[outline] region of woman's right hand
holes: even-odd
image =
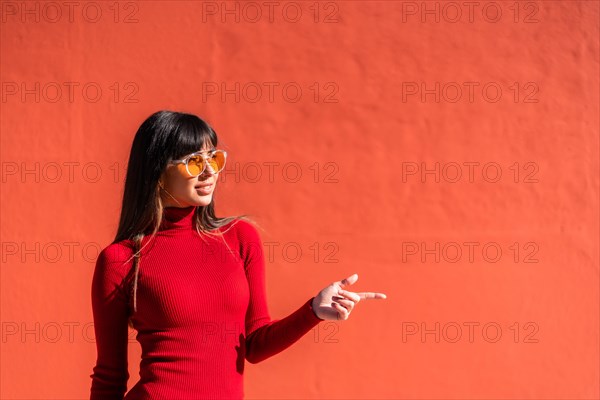
[[[313,298],[312,307],[316,315],[323,320],[347,320],[351,312],[357,303],[364,299],[387,299],[386,295],[382,293],[370,292],[353,292],[346,290],[348,286],[354,284],[358,279],[358,274],[354,274],[342,280],[334,282],[320,291],[318,295]]]

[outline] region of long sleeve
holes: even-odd
[[[128,340],[127,307],[128,303],[121,287],[124,276],[124,268],[122,264],[122,257],[117,256],[118,252],[112,244],[102,251],[97,258],[91,288],[94,325],[97,353],[97,361],[90,376],[92,379],[90,400],[110,399],[115,400],[122,400],[127,389],[128,371],[127,348]]]
[[[265,261],[262,243],[257,230],[250,224],[242,224],[239,236],[242,248],[242,256],[245,262],[246,275],[250,290],[250,299],[245,321],[247,334],[245,342],[245,358],[251,363],[258,363],[284,350],[297,341],[319,323],[323,320],[316,316],[311,306],[313,297],[307,301],[295,311],[283,319],[271,320],[268,308],[266,294]]]

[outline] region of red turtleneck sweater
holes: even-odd
[[[98,256],[92,282],[92,304],[98,359],[91,375],[91,400],[104,399],[148,400],[223,399],[240,399],[244,398],[243,375],[245,361],[257,363],[282,351],[301,338],[321,321],[311,307],[312,298],[282,320],[271,320],[267,304],[265,280],[265,262],[260,234],[252,224],[243,220],[236,220],[221,228],[231,252],[219,238],[206,237],[202,240],[193,228],[193,218],[196,206],[183,208],[166,208],[160,230],[155,238],[145,237],[140,261],[137,294],[137,311],[132,320],[142,351],[140,366],[140,379],[126,395],[128,374],[127,350],[128,336],[127,313],[130,295],[126,284],[132,276],[132,261],[126,262],[132,254],[132,242],[127,240],[109,245]]]

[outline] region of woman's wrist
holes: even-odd
[[[311,299],[309,303],[312,313],[320,320],[325,320],[321,318],[317,315],[317,314],[314,307],[314,302],[316,298],[316,296],[312,298]]]

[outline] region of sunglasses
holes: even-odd
[[[212,174],[216,174],[223,170],[226,162],[227,154],[225,150],[213,149],[212,150],[197,152],[190,154],[179,160],[175,160],[169,161],[169,164],[174,164],[178,165],[178,169],[183,173],[187,173],[189,176],[194,177],[201,175],[205,170],[208,165],[212,171]],[[180,166],[179,164],[184,164],[184,166]],[[202,153],[208,153],[205,155]]]

